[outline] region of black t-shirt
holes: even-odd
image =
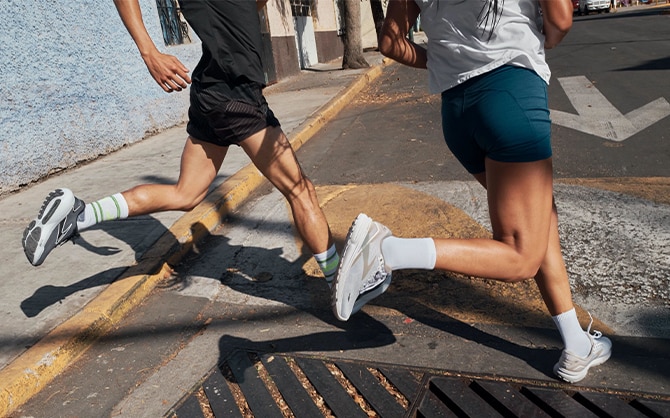
[[[260,24],[255,0],[179,0],[184,16],[202,42],[202,56],[192,75],[193,80],[202,84],[207,84],[225,82],[230,85],[234,85],[251,81],[265,85],[265,78],[261,60],[261,41]]]

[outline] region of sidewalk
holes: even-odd
[[[172,182],[177,180],[180,156],[186,133],[183,124],[87,164],[53,176],[37,184],[0,199],[0,210],[5,216],[0,221],[0,233],[9,243],[0,250],[4,278],[0,284],[0,305],[3,331],[0,337],[0,416],[4,416],[40,390],[71,363],[99,337],[109,331],[130,309],[141,301],[170,271],[170,266],[178,262],[207,231],[192,230],[191,225],[199,223],[211,230],[217,227],[226,213],[235,209],[264,180],[240,148],[231,147],[222,168],[205,201],[189,213],[169,212],[106,224],[91,230],[76,240],[76,245],[56,249],[41,267],[33,268],[26,259],[20,243],[24,228],[36,215],[45,196],[55,188],[64,187],[72,189],[78,197],[88,202],[126,189],[142,182]],[[320,65],[266,89],[266,98],[296,150],[311,138],[325,122],[339,111],[371,80],[381,74],[382,56],[374,51],[365,54],[372,68],[360,70],[341,70],[339,60]]]

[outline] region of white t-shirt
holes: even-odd
[[[542,32],[542,18],[537,0],[499,0],[503,8],[502,15],[492,13],[487,22],[483,16],[492,0],[415,0],[421,10],[420,19],[421,27],[428,39],[427,53],[430,91],[434,93],[440,93],[469,79],[506,64],[515,65],[534,70],[548,85],[551,73],[545,60],[544,45],[544,36]],[[493,19],[499,18],[492,34]]]

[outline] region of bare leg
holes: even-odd
[[[508,165],[487,160],[486,173],[474,176],[487,190],[494,238],[518,250],[521,256],[529,253],[516,243],[528,242],[524,234],[532,234],[538,238],[530,241],[536,244],[539,253],[544,247],[544,254],[538,269],[534,276],[544,302],[560,333],[565,346],[564,352],[554,370],[560,377],[570,382],[582,380],[591,365],[600,364],[608,359],[611,351],[611,342],[605,338],[597,342],[583,332],[574,311],[570,286],[560,247],[557,212],[553,199],[553,183],[551,169],[551,159],[531,164],[550,169],[546,175],[542,175],[545,170],[526,170],[527,167],[514,167],[506,173],[512,177],[505,176]],[[525,220],[528,215],[527,210],[534,207],[538,215],[546,213],[546,218],[540,216],[541,221]],[[502,200],[506,193],[510,193],[509,184],[513,185],[521,195],[512,193],[507,201]],[[570,355],[582,362],[579,367],[566,360]],[[495,259],[492,259],[493,268],[507,268],[504,264],[496,266]],[[507,260],[507,256],[502,256],[501,260]]]
[[[180,176],[177,183],[169,185],[155,184],[145,184],[136,186],[122,193],[127,202],[129,210],[129,216],[135,216],[170,210],[179,210],[186,211],[190,210],[203,200],[207,193],[208,189],[218,172],[226,155],[228,148],[219,146],[188,137],[181,158]]]
[[[574,307],[573,305],[571,291],[568,276],[560,246],[557,210],[553,204],[548,246],[546,255],[538,272],[534,277],[544,301],[551,315],[555,316],[568,311]]]
[[[567,273],[560,246],[558,227],[558,219],[556,207],[552,198],[552,211],[551,216],[547,251],[538,272],[534,277],[548,310],[552,316],[555,316],[568,311],[573,308],[572,296]],[[486,175],[483,172],[482,174],[474,176],[487,189]]]
[[[436,239],[437,260],[436,268],[472,275],[505,281],[517,281],[526,279],[536,275],[545,258],[548,246],[552,216],[552,168],[551,159],[528,163],[502,163],[486,159],[486,178],[479,178],[487,187],[489,209],[493,231],[493,239]]]
[[[240,144],[255,165],[261,172],[287,199],[292,211],[296,227],[300,235],[312,252],[316,254],[324,252],[331,246],[333,241],[329,227],[324,214],[320,208],[314,187],[310,180],[304,175],[295,154],[281,128],[277,127],[269,127],[246,139]]]

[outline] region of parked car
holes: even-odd
[[[579,10],[579,0],[572,0],[573,10],[573,14],[576,14]]]
[[[610,11],[610,7],[611,3],[610,0],[578,0],[578,14],[587,14],[593,11],[597,11],[599,13],[604,11],[606,13]]]

